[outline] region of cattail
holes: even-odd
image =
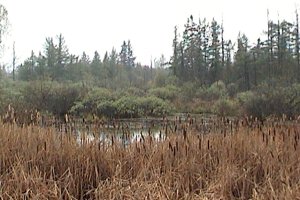
[[[187,136],[187,132],[185,128],[184,127],[183,132],[184,139],[186,142]]]
[[[188,155],[188,145],[185,145],[185,153],[187,157]]]
[[[151,147],[152,145],[152,141],[153,143],[152,139],[153,141],[152,136],[149,136],[150,144]]]
[[[207,148],[209,151],[210,146],[210,142],[208,138],[207,144]]]
[[[159,140],[162,141],[162,133],[160,129],[159,134]]]
[[[140,133],[142,141],[145,142],[145,139],[142,133],[142,130]]]
[[[113,134],[111,138],[112,146],[114,145],[114,138]]]
[[[202,146],[202,140],[200,136],[198,134],[198,142],[199,150],[201,150]]]
[[[171,142],[169,142],[169,148],[172,152],[173,150],[173,148]]]
[[[165,134],[167,137],[168,131],[168,125],[166,123],[165,130]]]
[[[65,123],[68,123],[69,122],[69,118],[67,112],[64,116]]]

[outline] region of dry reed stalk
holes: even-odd
[[[33,125],[23,128],[1,124],[0,129],[0,137],[2,141],[0,148],[0,171],[2,190],[0,190],[0,196],[7,200],[10,196],[16,199],[26,197],[44,199],[50,198],[54,199],[71,198],[78,199],[82,198],[103,199],[124,198],[181,199],[208,198],[213,196],[225,199],[238,198],[268,199],[277,197],[278,199],[286,194],[290,197],[296,197],[300,195],[298,179],[300,175],[299,164],[300,164],[298,143],[299,139],[299,127],[283,126],[259,126],[256,128],[235,126],[234,130],[240,130],[232,134],[224,134],[226,130],[223,125],[217,132],[223,131],[223,134],[212,133],[205,135],[199,135],[191,125],[185,129],[186,133],[177,135],[169,132],[167,141],[157,142],[148,136],[143,136],[142,143],[135,142],[125,147],[112,135],[112,145],[88,141],[85,135],[81,145],[77,143],[75,138],[68,134],[58,134],[56,130],[52,128],[41,129]],[[274,190],[270,190],[269,179]],[[225,175],[231,170],[232,176]],[[285,179],[279,177],[288,177],[286,182]],[[207,144],[207,149],[202,145]]]

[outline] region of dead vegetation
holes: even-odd
[[[163,141],[157,141],[150,135],[143,135],[138,141],[125,146],[112,135],[112,142],[105,143],[98,140],[88,141],[83,137],[79,143],[75,136],[70,133],[63,133],[52,127],[40,127],[32,125],[20,127],[15,124],[0,123],[0,136],[2,145],[0,147],[0,199],[297,199],[300,195],[300,161],[299,155],[300,125],[293,121],[261,123],[256,121],[249,124],[249,120],[232,122],[226,120],[215,122],[206,132],[202,133],[204,123],[199,120],[192,123],[178,125],[175,121],[172,126],[165,126],[162,132],[167,132],[166,137]]]

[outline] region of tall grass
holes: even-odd
[[[300,149],[299,144],[300,130],[299,125],[285,123],[280,125],[256,126],[237,126],[234,131],[217,131],[206,134],[200,134],[192,128],[188,128],[172,133],[168,133],[165,141],[156,141],[151,137],[144,137],[139,141],[126,147],[116,139],[112,145],[95,141],[89,142],[84,139],[79,143],[74,135],[58,133],[54,128],[43,128],[32,126],[22,128],[12,125],[0,124],[0,199],[295,199],[300,196]]]

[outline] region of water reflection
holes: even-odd
[[[166,138],[165,133],[159,130],[151,131],[151,132],[143,130],[142,131],[134,130],[133,130],[129,133],[123,134],[125,133],[117,132],[113,133],[105,132],[101,132],[97,134],[78,130],[76,133],[76,140],[78,144],[97,142],[104,144],[110,145],[114,142],[122,143],[124,145],[128,145],[137,142],[141,142],[148,139],[151,136],[152,140],[157,142],[164,141]]]

